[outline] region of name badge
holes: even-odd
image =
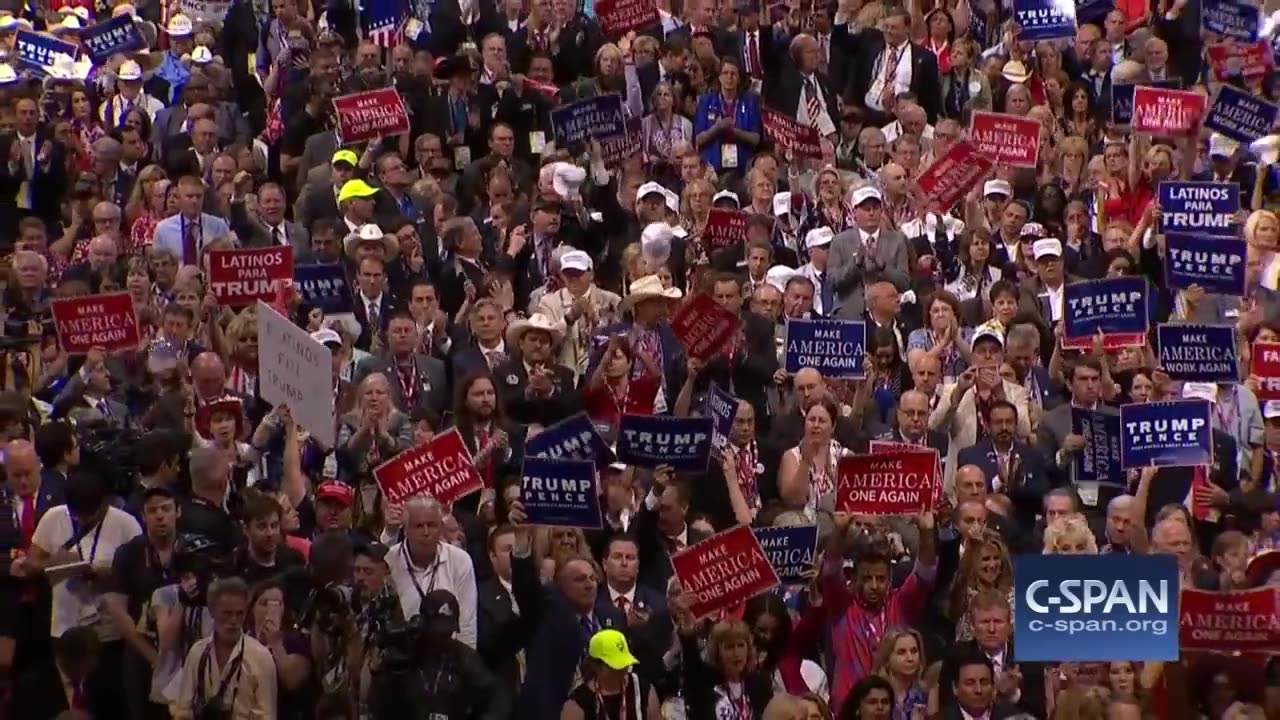
[[[1095,482],[1076,483],[1076,489],[1080,497],[1083,504],[1089,507],[1097,507],[1098,503],[1099,489],[1099,484]]]
[[[737,144],[727,143],[722,146],[721,159],[723,168],[737,168],[739,164]]]
[[[465,146],[461,146],[453,148],[455,170],[462,170],[471,163],[471,152],[469,147]]]
[[[530,152],[536,155],[540,155],[545,152],[546,144],[546,137],[544,131],[533,131],[529,133],[529,140]]]

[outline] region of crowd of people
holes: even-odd
[[[1280,341],[1278,135],[1243,143],[1200,128],[1174,139],[1133,132],[1113,116],[1115,87],[1172,81],[1211,97],[1227,84],[1274,103],[1277,73],[1217,73],[1209,49],[1243,43],[1202,30],[1202,0],[1080,4],[1073,38],[1024,40],[1011,2],[664,0],[501,0],[144,2],[57,0],[7,6],[0,18],[0,247],[4,260],[1,431],[4,479],[0,542],[12,558],[0,575],[0,718],[565,720],[911,720],[1280,718],[1280,664],[1257,654],[1186,652],[1175,662],[1026,662],[1013,643],[1013,557],[1019,554],[1174,554],[1184,587],[1228,592],[1273,584],[1280,533],[1280,407],[1252,366],[1252,343]],[[610,446],[625,415],[700,415],[713,388],[737,398],[729,439],[700,473],[613,462],[597,474],[602,528],[533,527],[520,497],[524,447],[541,431],[584,412]],[[1064,349],[1064,287],[1079,280],[1146,277],[1151,322],[1233,326],[1241,360],[1238,381],[1204,385],[1171,380],[1149,342],[1139,347]],[[817,526],[818,554],[804,584],[779,586],[711,617],[696,617],[670,562],[674,555],[735,526]],[[1186,397],[1212,403],[1213,465],[1131,469],[1119,484],[1082,482],[1076,462],[1091,441],[1072,428],[1073,408],[1115,415],[1120,406]],[[1243,296],[1169,287],[1157,187],[1175,179],[1237,185],[1242,205],[1229,224],[1248,252]],[[842,458],[868,453],[873,439],[933,448],[941,459],[939,501],[917,516],[852,515],[835,503]],[[332,353],[333,433],[311,432],[288,404],[263,401],[259,327],[265,312],[281,313]],[[1041,128],[1035,168],[996,163],[953,208],[922,192],[917,179],[960,141],[978,110],[1036,120]],[[485,488],[449,504],[425,494],[390,503],[372,470],[450,430],[461,435]],[[818,318],[866,322],[864,379],[835,379],[810,366],[787,372],[788,324]],[[211,252],[288,246],[297,269],[265,305],[229,306],[211,284]],[[132,299],[138,343],[68,353],[52,308],[61,299],[117,293]],[[392,87],[406,108],[408,132],[347,143],[334,98]],[[621,96],[626,136],[558,145],[553,109],[608,94]],[[710,356],[694,357],[670,322],[682,304],[704,294],[739,319],[737,334]],[[88,46],[39,58],[30,38],[78,44],[95,25],[122,18],[140,41],[94,63]],[[725,245],[704,239],[713,208],[745,215],[745,240]],[[820,157],[801,155],[764,118],[779,115],[819,138]],[[334,281],[322,298],[303,281],[321,275]],[[1273,22],[1256,9],[1268,60]],[[619,29],[619,13],[656,20]]]

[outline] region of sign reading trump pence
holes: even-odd
[[[703,619],[736,606],[755,596],[768,591],[779,584],[778,576],[750,527],[740,525],[688,547],[670,558],[674,572],[689,603],[689,609],[697,619]]]
[[[1069,283],[1064,290],[1064,349],[1089,349],[1097,332],[1105,335],[1104,346],[1108,350],[1128,346],[1140,346],[1145,344],[1148,325],[1147,285],[1145,277],[1130,276]]]
[[[1150,466],[1167,467],[1209,465],[1212,461],[1211,409],[1208,401],[1196,400],[1129,404],[1121,407],[1122,463],[1126,470]]]
[[[51,309],[61,349],[70,354],[85,353],[96,346],[109,351],[137,347],[140,339],[132,296],[127,293],[112,293],[52,300]]]
[[[562,460],[527,456],[523,461],[520,498],[528,519],[526,523],[534,525],[598,529],[603,526],[594,463],[586,460]]]
[[[836,496],[836,509],[843,512],[862,514],[915,514],[932,508],[935,495],[935,471],[938,461],[935,454],[919,452],[891,452],[872,455],[844,457],[839,460]]]
[[[399,503],[419,494],[429,496],[446,505],[482,488],[483,479],[475,467],[470,453],[456,428],[434,437],[431,442],[403,451],[374,469],[374,476],[388,502]]]
[[[816,369],[829,378],[862,378],[864,374],[863,364],[867,338],[866,324],[861,321],[831,320],[824,319],[814,320],[787,320],[784,365],[786,372],[793,374],[807,367]]]
[[[616,451],[619,461],[640,467],[653,468],[663,465],[668,465],[678,472],[705,472],[709,460],[713,427],[713,419],[709,417],[682,417],[623,415],[620,421]]]

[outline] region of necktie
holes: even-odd
[[[410,196],[406,195],[399,201],[399,208],[402,214],[407,218],[414,219],[413,202]]]
[[[867,254],[874,255],[877,249],[878,243],[878,238],[875,234],[867,236],[864,240],[864,244]]]
[[[669,555],[674,555],[684,548],[684,543],[677,537],[669,537],[665,539]]]
[[[589,614],[581,617],[581,625],[588,638],[594,636],[598,631],[599,627],[593,615]]]
[[[551,276],[549,261],[552,253],[551,242],[550,238],[544,234],[536,238],[536,244],[539,263],[543,278],[547,278]]]
[[[486,354],[486,359],[490,370],[494,369],[498,366],[506,361],[506,357],[505,354],[499,351],[491,351]]]
[[[756,32],[752,32],[748,34],[746,51],[746,62],[749,75],[754,78],[760,78],[762,75],[762,71],[758,52]]]
[[[881,109],[887,112],[891,110],[893,96],[896,94],[895,85],[897,70],[901,55],[900,50],[895,48],[886,49],[886,55],[884,65],[883,85],[880,97]]]
[[[829,314],[833,312],[834,308],[834,300],[832,291],[830,287],[826,285],[825,278],[823,273],[815,273],[820,292],[820,296],[822,303],[822,310],[823,314]]]
[[[818,129],[819,125],[818,120],[821,113],[821,102],[818,93],[817,85],[812,76],[805,79],[804,83],[806,96],[806,110],[809,126]]]
[[[615,603],[618,609],[622,614],[625,617],[628,611],[630,604],[630,602],[626,596],[620,596],[616,599]]]
[[[426,327],[421,329],[420,333],[421,337],[421,344],[419,350],[422,353],[427,354],[431,354],[434,347],[433,336],[433,332],[431,327]]]
[[[198,245],[197,235],[200,222],[183,219],[183,263],[187,265],[197,265]]]
[[[829,63],[829,41],[828,37],[824,35],[820,35],[818,38],[820,53],[819,67],[821,71],[825,72]]]
[[[376,303],[371,302],[368,306],[367,311],[367,316],[369,325],[376,332],[380,330],[380,314]]]
[[[105,418],[110,419],[112,415],[110,408],[106,400],[105,399],[97,401],[96,410]]]
[[[72,689],[71,710],[84,710],[87,706],[86,700],[83,689],[82,683],[75,683]]]
[[[32,495],[21,498],[22,506],[21,529],[24,547],[29,546],[36,527],[36,516],[35,497]]]
[[[279,226],[272,229],[273,244],[277,246],[282,245],[282,234]]]

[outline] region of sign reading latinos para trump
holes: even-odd
[[[1239,381],[1239,364],[1235,327],[1226,325],[1204,325],[1160,324],[1156,330],[1159,353],[1159,365],[1172,380],[1205,383],[1234,383]]]
[[[762,108],[762,126],[765,134],[778,148],[791,153],[798,158],[821,158],[821,139],[817,128],[799,123],[795,118],[771,108]]]
[[[594,5],[595,16],[600,27],[610,38],[617,39],[632,31],[637,31],[657,23],[659,17],[657,7],[653,0],[595,0]]]
[[[700,238],[712,249],[720,249],[745,244],[746,238],[747,213],[741,211],[718,208],[712,208],[710,212],[705,226]]]
[[[91,348],[100,347],[108,351],[137,348],[140,338],[133,297],[124,292],[57,299],[52,301],[51,309],[60,347],[68,354],[87,353]]]
[[[1076,29],[1076,9],[1075,0],[1014,0],[1014,19],[1019,28],[1018,39],[1028,41],[1049,40],[1074,36]]]
[[[717,383],[712,382],[705,399],[704,416],[712,418],[712,448],[717,453],[722,452],[729,442],[729,436],[731,432],[740,402],[738,398],[720,388]]]
[[[1158,197],[1161,214],[1160,221],[1164,232],[1193,232],[1204,235],[1231,237],[1238,235],[1238,230],[1234,224],[1234,215],[1240,208],[1240,186],[1235,183],[1195,182],[1160,182],[1158,188]]]
[[[283,285],[293,280],[293,251],[291,246],[274,246],[276,247],[223,250],[210,251],[209,272],[210,291],[221,304],[234,307],[248,305],[258,300],[270,301],[274,299]]]
[[[1085,448],[1075,456],[1076,475],[1074,480],[1078,483],[1100,483],[1123,486],[1125,482],[1125,472],[1121,463],[1120,434],[1120,417],[1115,414],[1101,413],[1072,407],[1072,432],[1085,438]]]
[[[1195,92],[1165,89],[1139,85],[1134,91],[1132,126],[1134,131],[1165,137],[1184,137],[1196,128],[1205,111],[1206,97]]]
[[[671,557],[673,570],[689,603],[689,609],[697,619],[704,619],[741,604],[755,596],[768,591],[779,584],[778,576],[749,526],[739,525],[688,547]]]
[[[719,353],[726,353],[742,322],[737,314],[719,305],[709,295],[698,293],[687,299],[671,319],[672,332],[684,343],[688,357],[705,360]]]
[[[1221,85],[1204,123],[1205,127],[1218,132],[1241,143],[1251,143],[1269,134],[1276,121],[1280,107],[1242,90],[1229,85]]]
[[[627,134],[622,97],[616,94],[608,94],[585,99],[551,110],[551,118],[556,143],[559,148],[566,148],[574,143],[583,142],[593,139],[599,140]]]
[[[1280,400],[1280,343],[1254,342],[1251,354],[1252,360],[1251,367],[1252,375],[1259,379],[1259,390],[1255,393],[1258,401]]]
[[[1132,121],[1135,84],[1117,84],[1112,86],[1111,93],[1111,115],[1113,124],[1120,126],[1128,126]],[[1150,81],[1145,84],[1149,87],[1176,89],[1181,89],[1182,84],[1179,78],[1159,81]]]
[[[974,185],[987,176],[994,163],[993,159],[979,152],[975,145],[962,141],[954,144],[923,173],[917,181],[923,194],[937,202],[944,211],[954,207]]]
[[[1099,331],[1107,337],[1104,346],[1112,347],[1139,346],[1145,344],[1148,325],[1147,283],[1143,276],[1131,276],[1070,283],[1065,287],[1063,304],[1065,339],[1062,346],[1066,349],[1078,349],[1091,347],[1094,338]]]
[[[596,478],[596,465],[588,460],[568,460],[533,457],[523,459],[520,497],[529,525],[535,525],[595,529],[602,528],[602,516]]]
[[[267,304],[259,301],[257,305],[258,327],[258,368],[259,390],[261,398],[272,405],[287,404],[297,423],[325,446],[334,448],[336,441],[332,351]]]
[[[1273,653],[1280,645],[1280,587],[1268,586],[1243,591],[1217,592],[1188,588],[1181,590],[1180,615],[1180,645],[1183,650],[1198,650],[1235,653]]]
[[[1184,289],[1196,285],[1210,293],[1240,296],[1244,295],[1247,252],[1247,243],[1244,239],[1193,235],[1169,232],[1166,236],[1165,275],[1166,285],[1172,289]]]
[[[1142,468],[1147,466],[1170,467],[1208,465],[1212,463],[1212,440],[1209,403],[1201,400],[1180,400],[1176,401],[1129,404],[1121,406],[1122,462],[1126,469]]]
[[[374,477],[388,502],[401,503],[416,495],[425,495],[447,505],[484,487],[484,480],[474,466],[472,457],[461,436],[455,428],[436,436],[429,442],[401,452],[374,469]]]
[[[20,64],[24,67],[46,73],[53,65],[55,56],[59,54],[64,54],[74,59],[78,52],[78,46],[74,43],[67,42],[47,34],[20,29],[16,33],[15,43],[17,56]]]
[[[789,319],[786,326],[784,367],[787,372],[793,374],[806,367],[815,368],[828,378],[862,378],[864,374],[863,364],[867,338],[867,331],[865,322],[828,319],[809,320]]]
[[[801,584],[807,581],[806,572],[814,568],[818,529],[814,524],[805,526],[765,527],[752,529],[755,535],[781,583],[785,585]]]
[[[396,88],[381,88],[342,96],[334,99],[333,103],[338,121],[338,132],[343,145],[402,134],[410,131],[410,121],[402,98]]]
[[[1202,0],[1201,27],[1208,32],[1246,42],[1252,42],[1258,38],[1261,20],[1261,14],[1257,6],[1234,0]]]
[[[705,472],[710,456],[713,420],[708,417],[682,417],[625,415],[620,419],[616,451],[617,457],[622,462],[645,468],[655,468],[662,465],[669,465],[677,472]]]
[[[131,14],[123,14],[84,29],[79,36],[83,47],[93,62],[98,65],[103,65],[115,54],[142,50],[146,45]]]
[[[1041,124],[1038,120],[988,112],[974,112],[971,119],[970,140],[980,154],[991,158],[998,162],[1016,167],[1033,168],[1037,166],[1040,138]]]
[[[327,315],[352,313],[352,294],[343,265],[315,264],[294,267],[294,287],[298,291],[303,303],[320,308]]]
[[[838,464],[838,476],[836,492],[836,510],[860,514],[915,514],[932,508],[935,495],[935,471],[938,461],[936,455],[920,452],[891,452],[872,455],[858,455],[840,458]]]
[[[599,467],[604,467],[612,463],[615,458],[614,452],[596,430],[596,426],[585,412],[581,412],[544,429],[527,439],[525,446],[525,456],[530,457],[545,457],[553,459],[576,460],[594,460]]]

